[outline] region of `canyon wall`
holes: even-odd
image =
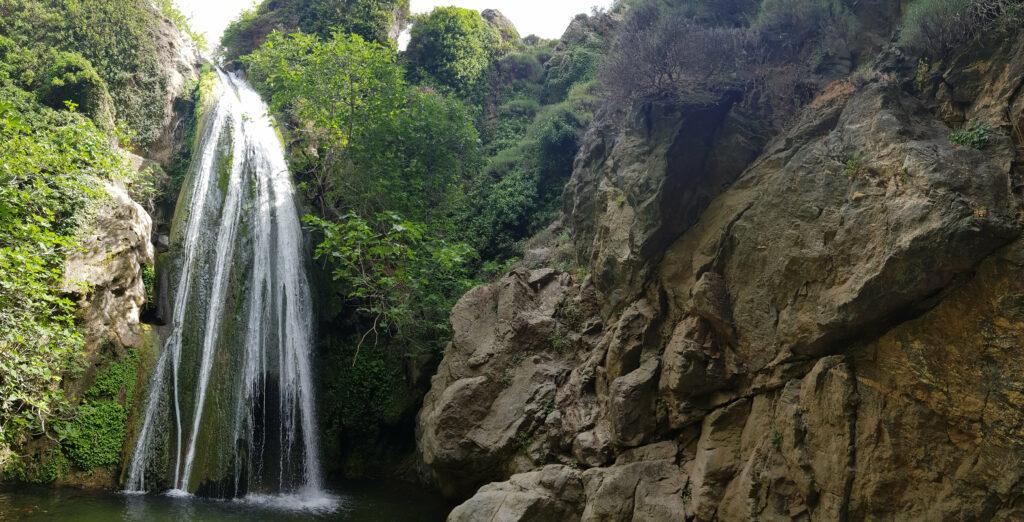
[[[564,196],[563,216],[510,275],[466,294],[452,313],[454,333],[419,417],[417,439],[427,474],[450,498],[467,499],[449,520],[837,520],[841,519],[1012,520],[1024,516],[1020,461],[1024,456],[1023,414],[1024,286],[1019,276],[1024,259],[1021,213],[1024,40],[1016,38],[966,50],[929,68],[889,47],[854,74],[839,74],[776,133],[743,103],[731,101],[693,107],[646,107],[624,125],[601,120],[590,128]],[[994,129],[982,150],[950,141],[952,130],[971,120]]]

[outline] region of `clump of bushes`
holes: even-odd
[[[121,358],[112,355],[107,360],[105,368],[100,372],[84,395],[84,401],[72,410],[68,418],[57,422],[55,429],[62,451],[76,468],[87,471],[100,467],[113,465],[119,462],[121,451],[127,436],[127,417],[134,400],[138,361],[138,352],[130,351]]]
[[[113,102],[109,94],[106,83],[99,75],[88,60],[76,53],[57,52],[38,91],[42,102],[49,107],[56,109],[64,109],[66,101],[74,103],[76,108],[91,118],[101,128],[108,131],[112,130],[114,113]]]
[[[1024,3],[1019,0],[916,0],[908,6],[906,12],[900,34],[900,43],[904,46],[919,52],[933,54],[940,58],[972,41],[985,37],[996,37],[1009,31],[1018,31],[1024,24]]]
[[[429,83],[466,97],[471,97],[477,94],[493,57],[502,42],[498,31],[484,20],[477,11],[455,7],[440,7],[425,15],[417,16],[414,20],[409,44],[405,56],[408,66],[408,76],[414,83]]]
[[[126,435],[127,411],[124,406],[114,400],[101,400],[97,401],[87,400],[80,405],[73,420],[57,424],[56,430],[62,442],[62,446],[70,459],[79,469],[86,470],[117,464]]]
[[[45,96],[49,105],[63,108],[61,96],[72,95],[71,99],[90,115],[99,110],[103,98],[97,76],[103,80],[116,109],[116,117],[129,130],[135,144],[146,146],[161,136],[166,108],[165,103],[166,79],[161,70],[157,41],[158,20],[148,0],[111,0],[38,2],[34,0],[6,0],[0,3],[0,34],[22,49],[21,60],[12,60],[0,55],[0,60],[20,70],[9,76],[16,86]],[[96,120],[105,128],[108,121],[106,114]]]

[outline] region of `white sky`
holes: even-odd
[[[559,38],[574,16],[580,13],[588,13],[593,6],[610,7],[612,0],[411,0],[411,8],[414,13],[430,12],[434,7],[453,5],[479,10],[491,8],[499,10],[514,23],[522,36],[534,34],[547,38]],[[241,11],[254,5],[256,0],[174,0],[184,14],[191,17],[194,28],[206,34],[212,46],[218,41],[224,29]]]

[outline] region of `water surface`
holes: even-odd
[[[334,488],[344,493],[334,493],[335,507],[324,510],[308,506],[301,507],[280,497],[240,500],[216,500],[191,497],[172,497],[164,495],[132,495],[87,491],[65,488],[25,487],[11,488],[0,487],[0,521],[60,521],[83,522],[132,521],[176,522],[249,521],[269,520],[279,522],[327,520],[354,522],[436,522],[444,520],[451,507],[442,499],[405,483],[375,483],[345,484]]]

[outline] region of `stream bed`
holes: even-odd
[[[442,522],[452,506],[440,497],[404,483],[369,482],[334,485],[332,507],[300,505],[281,497],[269,497],[239,500],[218,500],[190,497],[174,497],[156,494],[142,495],[89,491],[67,488],[37,487],[0,487],[0,521],[36,522],[41,521],[96,522],[121,521],[173,521],[192,522],[272,520],[276,522],[316,520],[329,520],[359,522]]]

